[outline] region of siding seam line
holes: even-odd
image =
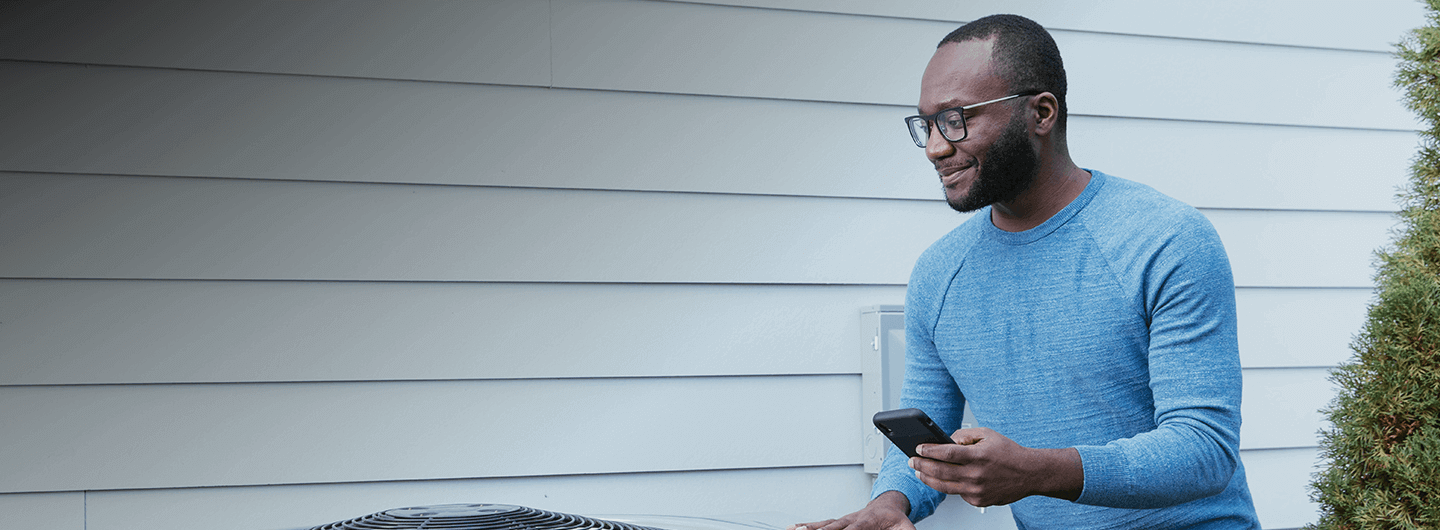
[[[809,103],[882,107],[911,110],[914,106],[907,104],[867,101],[850,101],[794,98],[771,96],[678,92],[665,92],[649,90],[571,86],[559,86],[554,83],[553,76],[549,85],[491,83],[434,79],[408,79],[326,74],[216,69],[105,63],[91,63],[43,60],[0,58],[0,64],[35,64],[153,70],[184,72],[200,72],[225,74],[274,76],[300,78],[322,78],[404,83],[437,84],[566,90],[607,93],[736,99],[762,101]],[[1209,120],[1193,118],[1174,118],[1147,116],[1121,116],[1072,112],[1067,116],[1202,123],[1303,128],[1354,131],[1399,132],[1417,133],[1422,129],[1292,123]]]
[[[234,176],[177,175],[106,172],[31,170],[0,168],[0,176],[10,176],[43,175],[54,176],[139,178],[144,179],[179,179],[197,181],[231,181],[257,183],[266,182],[318,184],[336,184],[370,186],[404,186],[477,189],[617,193],[692,195],[787,199],[807,199],[943,203],[943,198],[891,197],[766,193],[725,191],[681,190],[530,186],[498,184],[477,184],[434,182],[370,181]],[[1191,206],[1202,211],[1368,214],[1398,214],[1401,210],[1345,210],[1314,208],[1259,208]]]
[[[1389,56],[1393,53],[1389,50],[1360,48],[1349,48],[1267,42],[1153,34],[1133,33],[1082,29],[1057,26],[1045,26],[1047,30],[1075,33],[1196,42],[1230,44],[1310,50],[1376,54]],[[695,0],[648,0],[658,2],[709,6],[726,8],[842,16],[896,20],[960,24],[968,23],[968,20],[914,17],[868,13],[853,13],[849,12],[767,6],[756,6],[736,5]]]

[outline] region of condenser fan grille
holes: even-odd
[[[314,527],[310,530],[369,530],[373,529],[460,530],[661,530],[653,528],[568,514],[558,513],[518,506],[494,504],[450,504],[392,509],[357,518]]]

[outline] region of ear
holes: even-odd
[[[1051,92],[1044,92],[1032,97],[1029,105],[1034,121],[1031,129],[1037,136],[1046,137],[1053,133],[1058,124],[1059,116],[1059,107],[1058,100]]]

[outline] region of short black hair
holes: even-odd
[[[1067,82],[1062,59],[1055,41],[1041,25],[1025,17],[1011,14],[997,14],[974,20],[953,31],[940,41],[937,48],[946,44],[994,38],[991,58],[996,74],[1010,85],[1011,93],[1030,94],[1049,92],[1056,97],[1059,107],[1059,129],[1064,130],[1068,113],[1066,103]]]

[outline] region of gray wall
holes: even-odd
[[[0,505],[9,521],[58,529],[186,528],[291,529],[419,503],[504,502],[568,512],[703,515],[767,512],[814,519],[855,510],[869,493],[860,462],[859,308],[901,301],[912,260],[933,240],[963,220],[943,205],[933,173],[899,121],[914,110],[920,73],[936,41],[960,22],[1000,10],[1025,14],[1052,28],[1071,72],[1071,150],[1079,164],[1149,184],[1200,208],[1220,230],[1235,269],[1246,385],[1242,453],[1265,527],[1294,528],[1316,518],[1306,493],[1331,367],[1345,358],[1371,292],[1370,253],[1386,243],[1417,124],[1397,102],[1389,43],[1424,20],[1416,2],[1108,2],[1099,7],[1060,2],[502,0],[462,2],[146,2],[0,2]],[[982,516],[954,499],[936,516],[993,525],[1003,509]]]

